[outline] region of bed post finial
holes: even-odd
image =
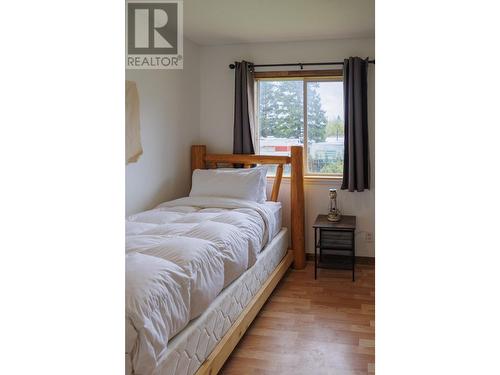
[[[191,173],[196,169],[205,169],[206,145],[192,145],[191,148]]]
[[[303,167],[303,146],[291,146],[291,214],[292,246],[294,254],[294,269],[301,269],[305,268],[305,215],[304,190]]]

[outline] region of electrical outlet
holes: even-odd
[[[373,233],[369,232],[366,232],[365,237],[365,241],[368,242],[373,242]]]

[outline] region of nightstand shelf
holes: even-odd
[[[343,215],[340,222],[329,222],[326,215],[318,215],[318,216],[313,226],[315,234],[314,240],[315,246],[315,254],[314,258],[315,266],[315,280],[317,277],[317,269],[321,268],[352,269],[352,280],[355,281],[355,240],[356,216]]]

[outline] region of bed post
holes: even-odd
[[[192,145],[191,148],[191,172],[192,172],[196,169],[205,169],[206,145]]]
[[[292,248],[294,255],[294,269],[303,269],[305,266],[305,238],[304,233],[305,227],[304,197],[303,164],[303,146],[292,146],[291,149],[291,226]]]

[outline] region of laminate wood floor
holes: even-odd
[[[226,363],[220,373],[224,375],[263,374],[297,374],[316,375],[373,374],[375,359],[375,266],[361,264],[356,266],[356,282],[351,282],[351,271],[322,269],[318,270],[318,279],[314,281],[314,263],[308,262],[306,268],[300,271],[289,270],[262,309]]]

